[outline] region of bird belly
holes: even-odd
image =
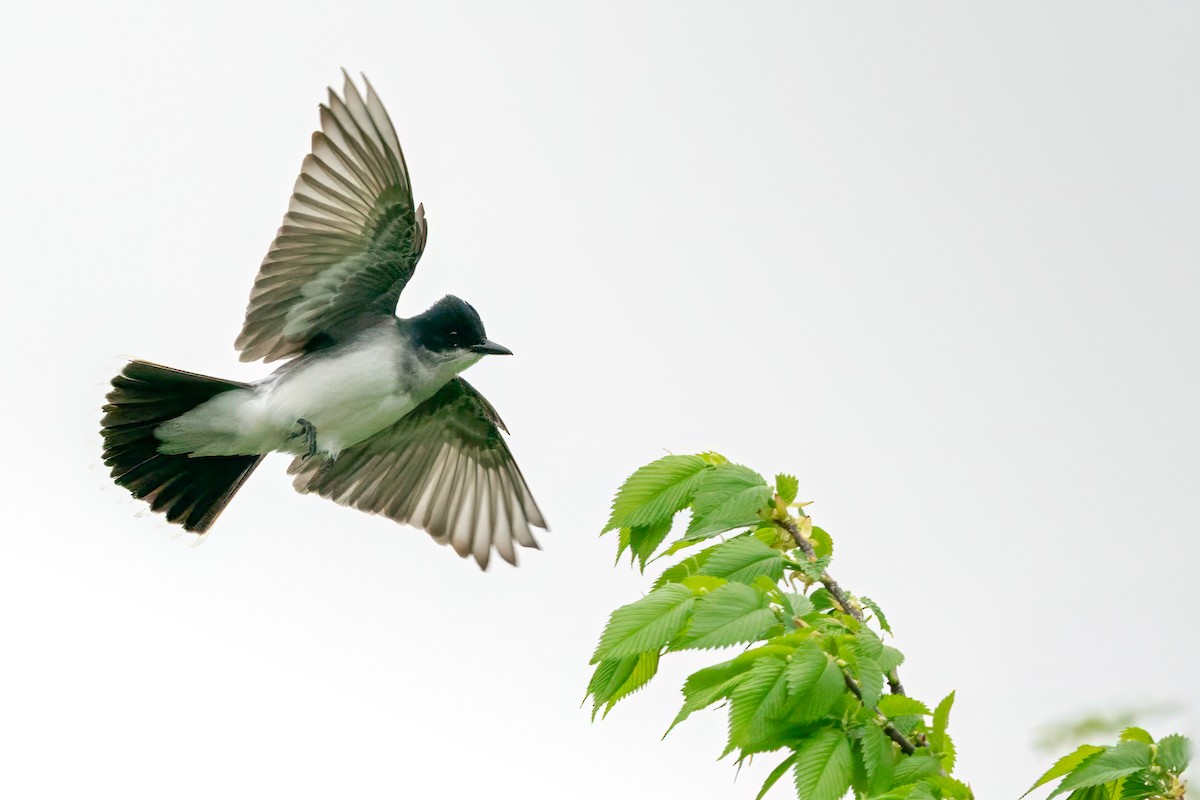
[[[341,451],[389,427],[415,408],[423,399],[402,390],[401,376],[390,347],[382,343],[378,346],[357,348],[333,357],[315,360],[281,376],[279,380],[265,387],[252,414],[261,418],[257,426],[272,429],[284,439],[271,448],[294,453],[308,453],[308,443],[300,436],[288,438],[299,431],[299,420],[304,419],[315,428],[317,452],[336,457]]]

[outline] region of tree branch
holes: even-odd
[[[848,596],[836,581],[826,571],[821,574],[821,582],[843,609],[859,621],[864,621],[861,609],[851,603]],[[816,555],[812,543],[803,535],[792,518],[788,515],[785,519],[774,518],[775,524],[787,532],[810,561],[816,560]],[[894,668],[886,674],[889,690],[892,694],[904,695],[905,691],[898,675],[898,670]]]
[[[905,754],[910,755],[915,752],[916,746],[911,742],[889,721],[875,709],[876,714],[884,721],[883,730],[900,748]],[[863,698],[859,685],[847,671],[843,669],[843,677],[848,688],[861,702]]]
[[[848,613],[861,623],[864,619],[861,609],[851,603],[848,596],[836,581],[826,571],[821,574],[820,581],[846,613]],[[789,533],[798,546],[811,561],[816,561],[816,555],[812,544],[800,531],[794,520],[790,516],[785,519],[774,518],[774,523]]]

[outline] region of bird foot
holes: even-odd
[[[303,459],[307,459],[317,454],[317,433],[316,428],[307,420],[302,418],[297,420],[297,424],[300,430],[289,434],[288,438],[289,440],[301,437],[305,438],[307,446],[307,452],[301,455]]]

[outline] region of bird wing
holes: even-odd
[[[330,87],[328,103],[320,106],[321,129],[312,135],[312,152],[304,160],[285,218],[256,277],[242,330],[235,343],[243,361],[274,360],[302,353],[308,343],[322,334],[332,336],[366,312],[394,313],[399,295],[413,273],[424,247],[427,230],[422,206],[414,206],[408,173],[395,130],[378,96],[367,81],[365,102],[347,74],[341,99]]]
[[[438,543],[449,544],[463,558],[471,554],[482,568],[486,568],[492,547],[510,564],[516,564],[515,544],[538,548],[529,526],[548,528],[499,430],[507,430],[492,405],[465,381],[457,377],[394,425],[340,454],[336,460],[295,459],[288,468],[298,492],[319,494],[336,502],[426,530]]]

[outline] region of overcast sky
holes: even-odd
[[[612,493],[630,470],[665,453],[715,449],[764,473],[791,470],[839,546],[832,571],[849,590],[873,596],[891,616],[910,692],[933,703],[953,688],[960,775],[984,798],[1016,797],[1048,763],[1031,748],[1037,726],[1086,713],[1162,702],[1187,708],[1150,727],[1197,729],[1196,540],[1200,174],[1200,10],[1192,3],[588,4],[292,3],[22,3],[6,10],[0,41],[5,110],[0,128],[5,341],[0,579],[0,792],[5,797],[306,797],[753,798],[773,758],[736,771],[721,761],[725,712],[700,713],[659,742],[678,707],[683,676],[718,656],[671,657],[650,686],[595,725],[581,707],[592,648],[609,611],[647,590],[651,579],[612,564],[614,541],[598,538]],[[517,353],[473,367],[469,377],[508,421],[511,445],[553,529],[519,567],[480,571],[419,532],[292,491],[283,456],[269,457],[200,546],[110,485],[99,458],[98,412],[110,377],[128,356],[247,381],[271,368],[238,363],[233,345],[253,277],[281,219],[322,100],[342,67],[367,73],[390,110],[431,225],[428,248],[399,308],[412,315],[449,291],[478,307],[491,337]]]

